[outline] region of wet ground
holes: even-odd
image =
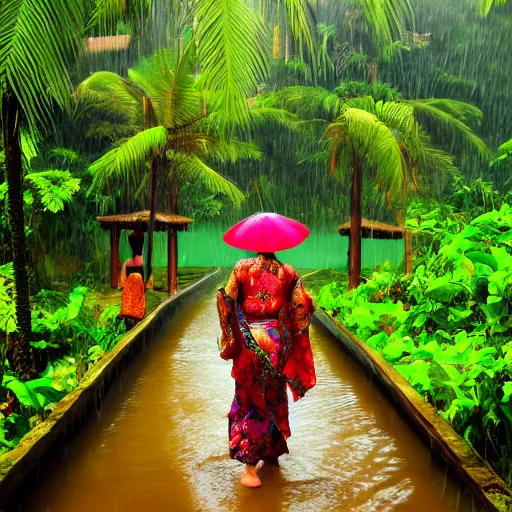
[[[243,488],[238,482],[242,466],[227,457],[227,415],[233,395],[234,384],[230,376],[230,363],[219,358],[217,344],[219,330],[214,293],[182,311],[165,334],[134,362],[110,392],[101,410],[66,447],[66,452],[41,469],[39,488],[27,490],[28,502],[20,507],[28,512],[237,511],[243,512],[308,511],[386,512],[391,511],[431,512],[472,511],[472,504],[442,467],[433,461],[428,450],[379,390],[320,326],[313,326],[311,333],[318,383],[301,401],[291,405],[290,418],[292,436],[289,440],[290,455],[282,456],[280,468],[264,466],[260,474],[264,486],[256,490]]]

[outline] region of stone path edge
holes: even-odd
[[[446,463],[453,469],[462,482],[468,487],[481,510],[503,512],[512,510],[512,494],[503,481],[490,466],[436,411],[431,404],[427,403],[421,396],[378,352],[360,340],[338,321],[321,310],[315,310],[314,319],[325,327],[345,350],[374,377],[378,380],[387,391],[396,404],[407,416],[420,435],[430,444],[432,450],[439,454]]]
[[[1,512],[13,508],[17,510],[16,504],[13,500],[26,481],[33,477],[41,462],[58,442],[71,438],[89,418],[92,410],[98,410],[111,385],[120,374],[130,363],[136,354],[143,350],[171,321],[185,301],[190,302],[205,286],[213,285],[220,274],[220,269],[218,268],[161,303],[152,311],[131,331],[120,341],[116,347],[87,372],[79,386],[58,403],[47,419],[32,429],[13,450],[0,456],[0,508]]]

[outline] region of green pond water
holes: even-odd
[[[189,231],[178,234],[178,254],[180,267],[207,267],[214,266],[229,267],[242,258],[252,256],[253,253],[238,250],[228,246],[222,241],[222,237],[227,228],[223,226],[213,225],[200,225],[192,227]],[[299,247],[278,253],[280,260],[299,268],[319,269],[326,268],[345,270],[347,265],[348,238],[340,236],[334,226],[331,230],[323,229],[312,229],[310,237]],[[373,268],[388,261],[394,266],[402,265],[404,257],[404,242],[400,240],[383,240],[365,239],[362,246],[362,263],[364,268]],[[154,267],[162,267],[167,265],[167,233],[155,233],[155,250],[153,262]],[[122,231],[120,254],[122,260],[131,257],[130,250],[127,240],[128,231]]]

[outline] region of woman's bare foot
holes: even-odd
[[[241,484],[247,487],[256,488],[261,486],[261,481],[257,474],[257,466],[246,465],[245,469],[241,477]]]

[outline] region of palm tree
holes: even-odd
[[[483,142],[460,120],[445,111],[462,105],[457,101],[455,105],[449,100],[437,100],[436,106],[429,104],[429,100],[415,100],[408,102],[376,102],[370,97],[351,99],[341,106],[341,112],[335,122],[330,124],[325,133],[325,137],[330,141],[331,161],[331,173],[340,165],[351,170],[351,213],[349,247],[349,290],[357,287],[360,281],[361,271],[361,221],[362,217],[361,198],[363,171],[375,171],[378,188],[384,192],[396,214],[399,225],[404,225],[408,198],[411,187],[419,192],[421,176],[440,171],[454,170],[453,157],[431,145],[430,138],[417,120],[417,111],[424,113],[426,109],[430,115],[455,131],[476,149],[481,155],[488,156],[489,151]],[[411,267],[411,258],[410,237],[406,236],[406,266],[409,271]]]
[[[86,31],[101,19],[106,8],[111,9],[118,0],[11,0],[0,3],[0,71],[1,117],[9,197],[9,215],[13,241],[14,273],[17,298],[16,307],[18,334],[13,342],[12,368],[20,378],[25,379],[34,374],[34,364],[30,348],[31,326],[29,286],[27,269],[22,197],[23,183],[23,171],[20,143],[20,131],[23,126],[33,137],[51,125],[52,110],[56,104],[65,110],[71,97],[72,86],[69,72],[80,52]],[[197,3],[199,54],[205,85],[220,98],[219,110],[224,120],[249,121],[249,111],[245,98],[250,95],[266,71],[267,59],[265,30],[258,18],[241,0],[202,0]],[[154,150],[161,150],[168,142],[165,126],[157,126],[134,138],[123,149],[132,164],[146,162]],[[179,148],[189,127],[182,126],[170,130]],[[202,161],[193,159],[191,169],[208,173]],[[204,137],[191,137],[186,143],[200,145],[205,142]]]
[[[179,175],[201,183],[211,192],[223,194],[237,206],[244,200],[244,194],[205,163],[205,159],[235,162],[238,158],[259,158],[260,154],[255,145],[234,140],[220,140],[212,135],[212,129],[218,122],[208,123],[202,96],[196,80],[192,77],[194,41],[192,40],[183,52],[160,51],[151,58],[142,60],[138,66],[128,72],[130,82],[112,73],[102,72],[96,73],[81,83],[77,89],[77,95],[108,95],[134,114],[144,111],[145,128],[107,153],[91,165],[89,170],[93,175],[91,190],[101,187],[123,184],[128,188],[144,191],[148,182],[147,163],[151,168],[151,201],[148,252],[148,280],[151,270],[152,234],[156,210],[158,182],[166,184],[171,191],[172,212],[178,214],[178,192],[177,181]]]
[[[64,108],[72,90],[68,68],[79,52],[89,20],[89,13],[96,13],[94,0],[49,0],[36,2],[29,0],[4,1],[0,5],[0,71],[1,117],[8,189],[8,206],[12,243],[14,274],[16,294],[17,335],[11,338],[12,352],[11,363],[14,371],[22,379],[27,379],[34,375],[35,367],[29,344],[31,336],[31,322],[29,284],[27,269],[23,203],[23,168],[20,136],[22,128],[34,138],[48,125],[52,106],[55,102]],[[38,30],[37,26],[44,26],[45,30]]]
[[[337,170],[351,169],[352,193],[351,222],[355,223],[355,229],[351,228],[350,251],[353,268],[350,286],[355,286],[360,281],[361,245],[360,236],[362,171],[377,170],[376,181],[388,203],[393,208],[398,224],[403,227],[408,195],[421,189],[421,183],[431,172],[442,170],[454,170],[453,157],[433,146],[434,141],[438,147],[451,147],[454,143],[465,152],[473,151],[486,159],[491,155],[484,142],[471,130],[470,125],[477,124],[483,113],[472,105],[454,100],[443,99],[378,101],[372,97],[355,98],[345,101],[335,93],[320,87],[294,86],[260,97],[256,105],[288,110],[311,123],[322,124],[326,127],[325,137],[329,146],[306,160],[311,162],[330,161],[331,175]],[[410,238],[406,236],[407,254],[406,268],[411,269]],[[384,152],[378,145],[388,148]],[[384,159],[381,163],[378,155]],[[358,136],[359,130],[363,135]]]

